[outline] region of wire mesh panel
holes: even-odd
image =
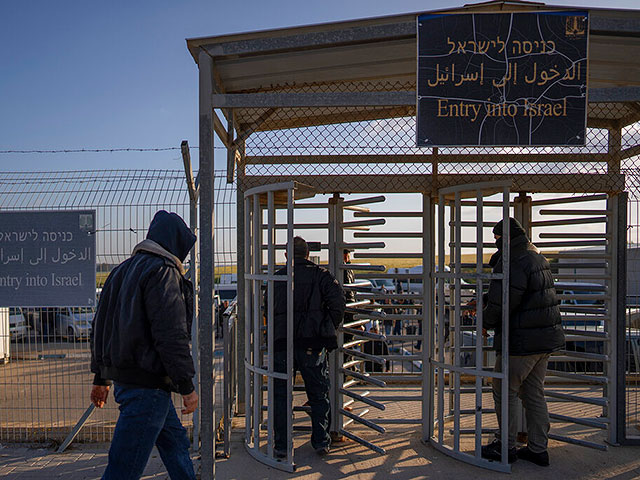
[[[14,305],[0,308],[0,413],[0,442],[27,442],[60,441],[65,438],[89,406],[89,394],[93,377],[89,370],[90,356],[89,336],[94,307],[25,307]],[[97,171],[40,172],[0,172],[0,209],[4,211],[57,210],[91,209],[96,211],[96,294],[99,298],[101,287],[111,270],[130,255],[135,245],[144,239],[153,215],[160,209],[176,212],[189,224],[190,206],[184,171],[135,170]],[[233,185],[227,185],[224,172],[218,172],[216,186],[219,193],[216,200],[216,275],[232,272],[236,263],[235,246],[235,193]],[[94,411],[77,438],[83,441],[109,441],[117,416],[116,404],[111,398],[105,408]],[[192,427],[191,416],[182,419],[186,426]],[[192,260],[187,260],[186,266],[194,265]]]

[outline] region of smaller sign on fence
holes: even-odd
[[[50,307],[59,306],[94,306],[96,298],[96,271],[95,210],[83,210],[81,211],[10,211],[0,212],[0,306]]]
[[[416,135],[417,146],[563,146],[584,145],[586,128],[588,15],[584,12],[559,12],[478,14],[447,14],[418,16],[417,130]]]

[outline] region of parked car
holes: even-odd
[[[374,278],[369,280],[372,286],[372,290],[376,292],[385,293],[395,293],[396,289],[396,285],[394,283],[393,279],[386,278],[382,279],[378,278]]]
[[[400,280],[399,283],[403,291],[412,293],[421,294],[423,290],[421,277],[423,270],[422,264],[409,268],[393,268],[389,269],[389,273],[406,274],[414,274],[419,276],[413,278]],[[466,303],[475,298],[475,286],[462,279],[460,279],[462,303]],[[447,278],[444,285],[445,301],[446,305],[450,303],[451,291],[452,286],[449,280]],[[449,272],[450,268],[445,265],[445,272]],[[437,293],[437,281],[436,284],[436,295]]]
[[[9,307],[9,325],[10,341],[16,341],[21,340],[29,335],[29,326],[21,308],[17,307]]]
[[[69,340],[79,340],[83,338],[89,338],[91,331],[91,327],[95,309],[90,307],[63,307],[56,310],[55,323],[56,333],[62,337],[65,337]]]

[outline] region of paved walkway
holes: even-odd
[[[240,431],[235,431],[232,445],[231,458],[216,461],[217,479],[232,480],[291,479],[312,480],[343,479],[354,480],[464,479],[483,480],[495,480],[497,475],[505,478],[533,480],[538,478],[577,479],[604,479],[627,480],[640,478],[640,447],[611,448],[608,452],[589,450],[576,446],[552,442],[551,448],[552,466],[544,468],[520,461],[513,465],[513,473],[509,476],[469,466],[449,458],[427,445],[422,444],[417,433],[409,433],[401,438],[390,439],[381,443],[389,451],[385,457],[354,444],[347,444],[336,448],[326,457],[318,457],[309,446],[308,439],[300,438],[296,443],[296,460],[298,468],[295,473],[289,474],[264,466],[250,457],[244,450]],[[74,446],[68,453],[58,454],[48,450],[19,447],[0,447],[0,478],[20,480],[49,480],[57,478],[72,480],[95,480],[100,478],[107,461],[107,445],[90,444]],[[155,451],[145,471],[144,479],[169,479],[158,456]]]
[[[383,436],[361,426],[348,427],[356,434],[386,449],[387,454],[383,456],[353,442],[336,445],[327,457],[318,457],[309,445],[309,433],[297,433],[294,439],[296,471],[290,474],[262,465],[248,454],[243,446],[244,418],[234,418],[230,458],[217,460],[216,465],[217,478],[227,480],[297,479],[308,480],[368,480],[451,479],[494,480],[498,477],[529,480],[543,478],[600,480],[605,479],[626,480],[640,477],[640,447],[609,447],[608,451],[600,451],[554,441],[550,442],[551,467],[545,469],[523,461],[515,462],[511,476],[485,470],[456,461],[422,443],[417,426],[386,424],[387,431]],[[74,443],[65,454],[56,454],[53,450],[20,446],[0,446],[0,478],[42,480],[61,478],[72,480],[90,480],[99,479],[107,463],[108,444],[90,444]],[[421,416],[420,403],[416,401],[397,403],[385,401],[385,395],[420,395],[420,390],[414,386],[397,386],[373,392],[372,397],[387,404],[386,412],[373,411],[366,418],[413,418]],[[155,450],[145,471],[144,479],[168,479],[158,454]],[[592,441],[602,442],[604,433],[585,428],[570,429],[572,435]],[[472,437],[464,436],[462,449],[473,449]],[[298,414],[295,423],[309,423],[305,414]],[[561,425],[553,425],[556,433],[570,433]],[[567,404],[553,403],[551,409],[566,408]],[[494,420],[490,415],[486,426],[491,426]],[[296,404],[302,402],[304,398],[296,398]],[[489,436],[485,434],[484,442],[489,442]],[[587,409],[583,414],[594,414]]]
[[[57,478],[62,478],[72,480],[99,480],[107,464],[108,445],[102,444],[77,444],[64,453],[58,454],[50,449],[9,446],[0,446],[0,478],[5,478],[19,480],[49,480]],[[144,479],[168,479],[165,469],[156,451],[154,451],[145,471]]]

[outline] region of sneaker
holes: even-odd
[[[285,459],[287,456],[287,454],[286,450],[282,450],[276,449],[274,448],[273,452],[276,459]]]
[[[323,456],[329,453],[330,451],[330,447],[328,446],[323,446],[325,447],[316,448],[315,451],[319,456]]]
[[[501,452],[501,442],[495,438],[494,441],[488,445],[482,446],[481,452],[481,456],[486,459],[499,462],[502,461]],[[514,463],[518,458],[515,447],[508,450],[508,463]]]
[[[524,460],[528,461],[540,466],[550,466],[548,451],[545,451],[537,453],[533,452],[527,446],[520,448],[517,452],[517,457]]]

